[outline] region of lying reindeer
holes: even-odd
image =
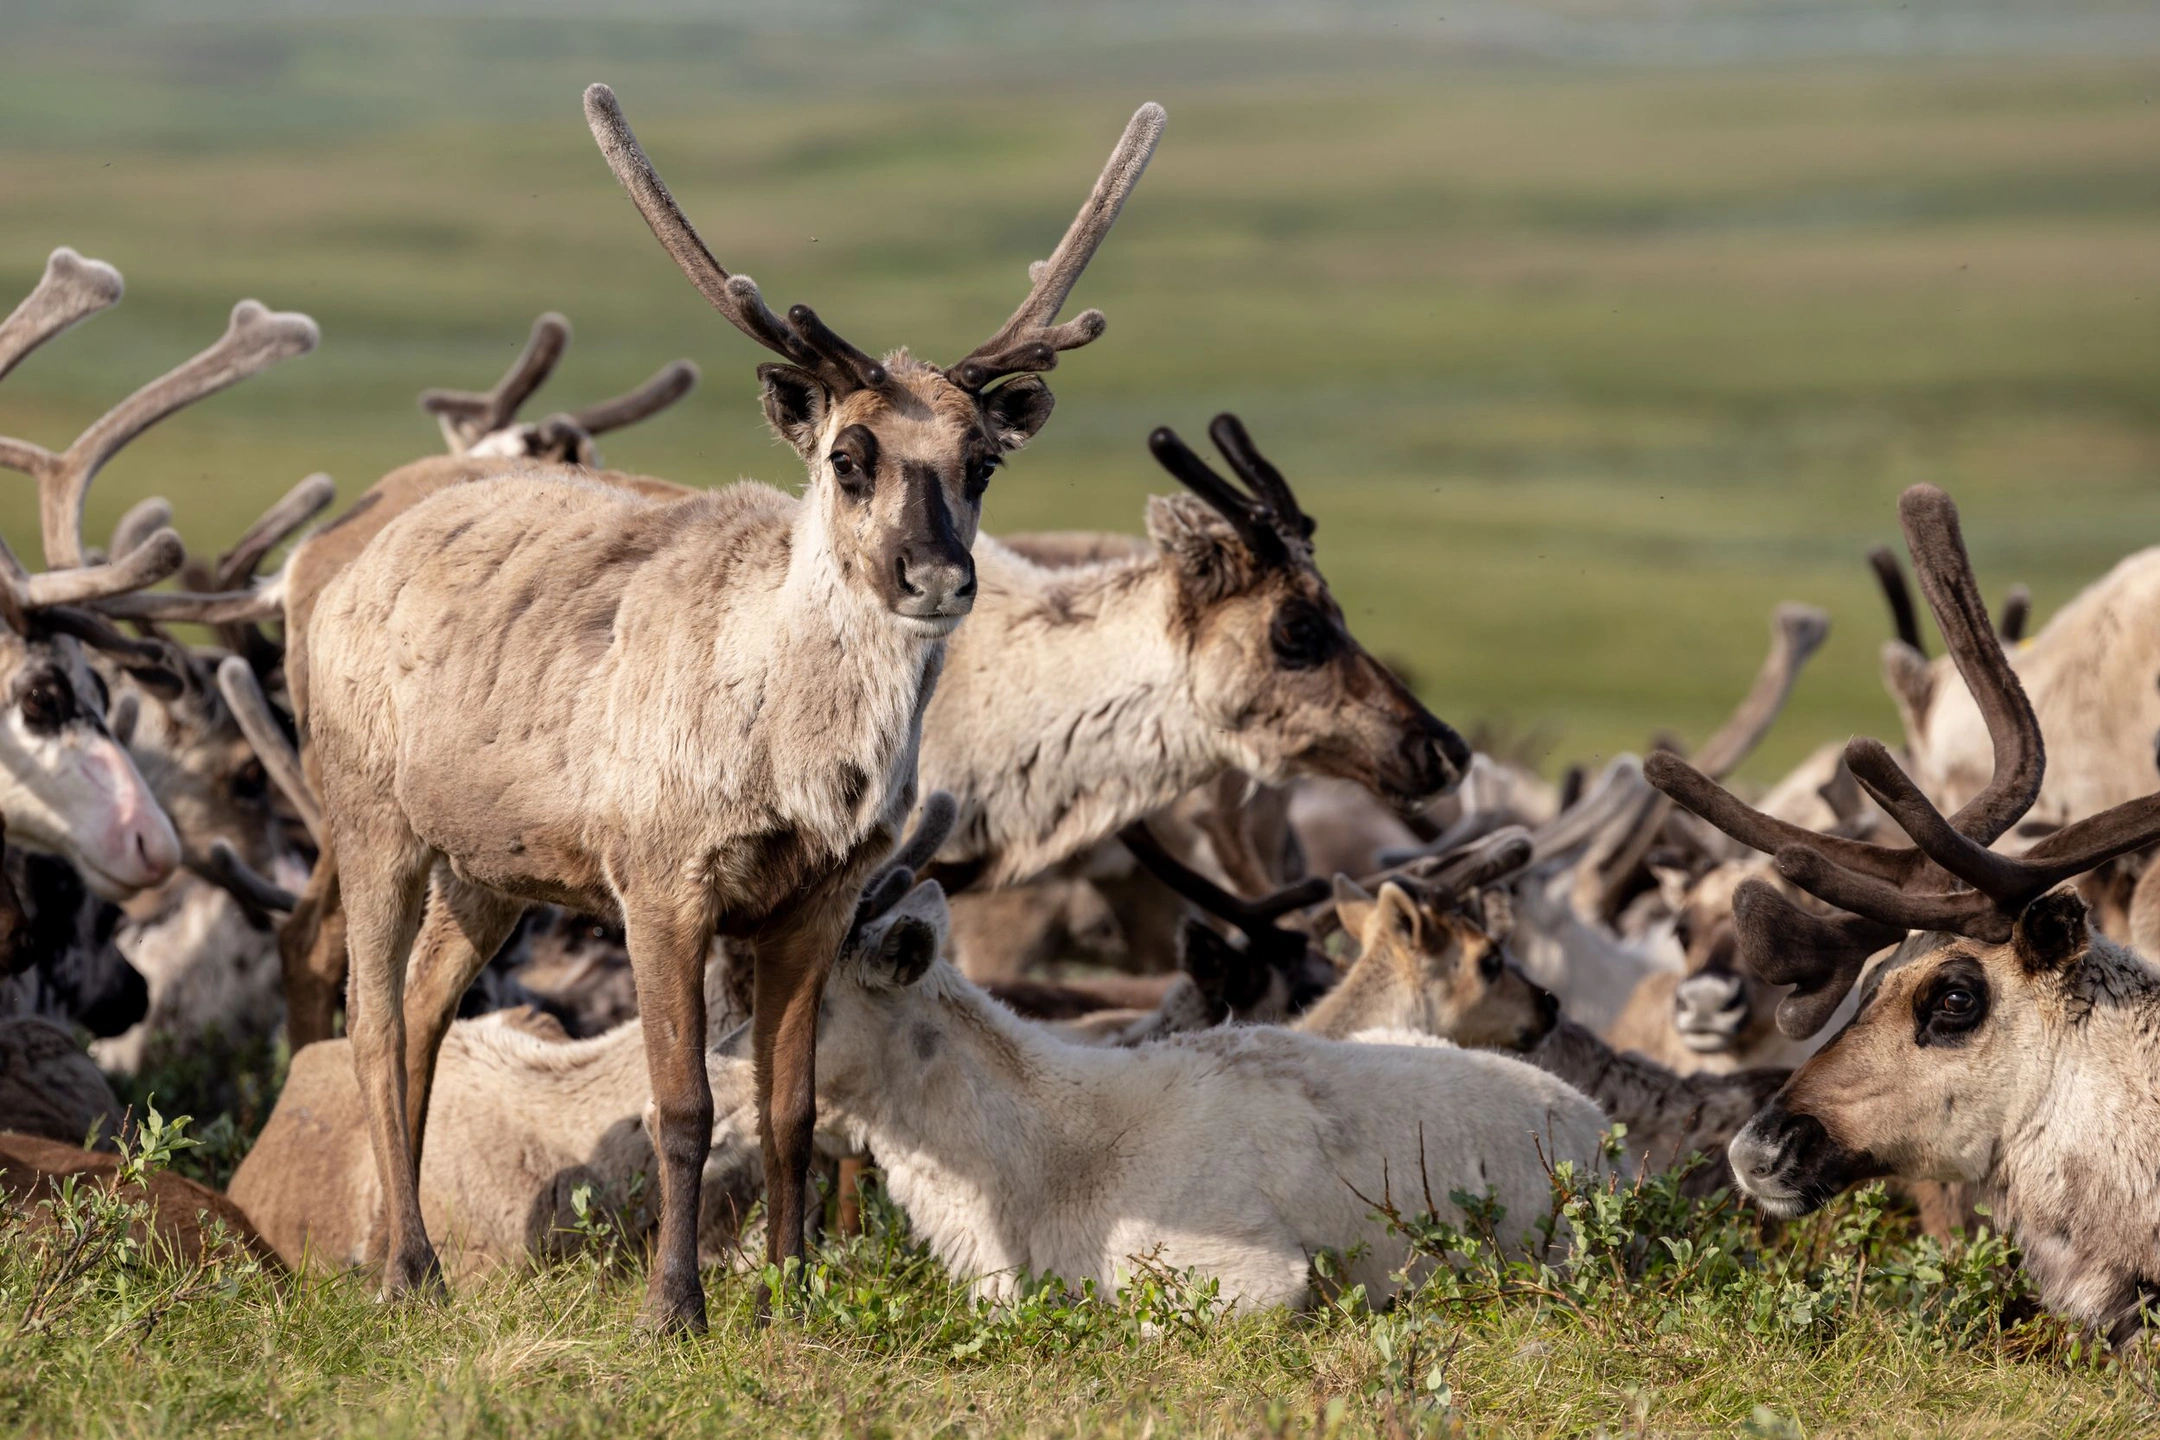
[[[2160,1094],[2160,971],[2138,954],[2089,930],[2084,902],[2056,887],[2111,858],[2160,841],[2160,795],[2126,802],[2050,833],[2016,859],[1991,850],[2033,807],[2046,777],[2041,727],[1980,600],[1951,500],[1932,486],[1913,486],[1900,499],[1900,517],[1918,576],[1965,686],[1986,718],[1995,757],[1993,778],[1961,809],[1947,818],[1879,742],[1856,738],[1845,751],[1850,771],[1915,843],[1898,848],[1813,834],[1755,811],[1673,756],[1655,758],[1649,777],[1672,797],[1741,842],[1774,855],[1779,875],[1839,911],[1830,918],[1799,908],[1767,884],[1742,886],[1735,903],[1742,961],[1769,979],[1796,986],[1777,1016],[1788,1035],[1814,1034],[1856,988],[1859,1008],[1732,1142],[1731,1159],[1741,1186],[1777,1214],[1803,1214],[1855,1182],[1879,1175],[1974,1184],[2021,1246],[2044,1304],[2126,1341],[2160,1297]]]
[[[934,1254],[981,1293],[1007,1297],[1024,1274],[1113,1287],[1148,1265],[1215,1278],[1232,1308],[1305,1307],[1313,1300],[1311,1257],[1322,1248],[1353,1253],[1344,1281],[1384,1298],[1407,1250],[1372,1213],[1387,1194],[1491,1193],[1506,1210],[1498,1239],[1517,1254],[1550,1199],[1547,1161],[1597,1167],[1604,1116],[1570,1086],[1514,1060],[1476,1051],[1342,1043],[1259,1025],[1180,1035],[1130,1050],[1074,1046],[1016,1018],[938,957],[946,928],[942,891],[902,870],[882,876],[829,984],[819,1028],[819,1105],[826,1122],[876,1154],[890,1192]],[[717,1053],[734,1060],[732,1085],[716,1083],[716,1136],[741,1147],[755,1133],[746,1038],[740,1030]],[[1436,1200],[1440,1217],[1466,1223],[1451,1201]]]

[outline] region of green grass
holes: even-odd
[[[45,352],[0,388],[0,429],[58,442],[134,382],[207,342],[243,293],[318,316],[324,348],[167,424],[113,466],[91,498],[94,531],[143,494],[169,493],[196,544],[213,549],[300,474],[329,469],[347,496],[438,442],[411,398],[425,384],[486,384],[544,307],[570,314],[578,339],[544,405],[569,405],[628,385],[679,353],[705,366],[706,386],[677,412],[606,447],[612,461],[700,484],[800,474],[757,419],[750,346],[709,313],[653,245],[594,153],[576,104],[584,80],[610,78],[668,178],[726,263],[759,276],[777,303],[807,297],[859,343],[956,356],[1001,319],[1135,102],[1158,97],[1173,116],[1161,155],[1077,298],[1110,314],[1110,335],[1057,371],[1058,416],[990,495],[987,528],[1138,527],[1143,495],[1165,487],[1139,443],[1157,422],[1197,433],[1217,408],[1240,410],[1319,516],[1321,557],[1362,636],[1406,665],[1441,714],[1551,734],[1558,759],[1636,748],[1659,727],[1700,739],[1743,691],[1779,599],[1825,604],[1837,630],[1753,772],[1768,776],[1824,739],[1895,726],[1873,670],[1885,622],[1859,554],[1893,533],[1897,489],[1927,479],[1958,495],[1988,591],[2030,583],[2042,617],[2125,552],[2160,537],[2160,61],[2149,56],[1623,68],[1524,64],[1415,35],[1380,43],[1354,35],[1036,39],[1015,21],[980,43],[931,44],[897,26],[814,36],[727,25],[354,19],[76,29],[26,22],[0,54],[0,293],[25,287],[55,242],[114,260],[130,278],[127,304]],[[0,527],[25,542],[30,514],[21,489],[0,496]]]
[[[1224,1318],[1192,1278],[1150,1272],[1111,1301],[1072,1297],[1050,1286],[1002,1308],[972,1301],[911,1243],[890,1207],[872,1202],[866,1235],[815,1254],[807,1299],[769,1329],[753,1321],[758,1277],[724,1267],[707,1272],[712,1330],[698,1339],[656,1339],[635,1328],[640,1259],[600,1244],[541,1275],[501,1275],[438,1303],[378,1304],[359,1277],[273,1278],[229,1253],[186,1266],[118,1244],[129,1208],[95,1192],[59,1204],[56,1229],[0,1215],[0,1426],[36,1437],[278,1432],[335,1435],[724,1435],[742,1433],[1227,1435],[1627,1434],[2139,1436],[2160,1420],[2149,1354],[2120,1359],[2046,1320],[2005,1325],[2004,1300],[2016,1291],[2003,1245],[1983,1234],[1944,1249],[1912,1233],[1874,1190],[1782,1232],[1767,1232],[1723,1200],[1688,1205],[1668,1185],[1601,1191],[1562,1179],[1557,1190],[1588,1250],[1572,1270],[1497,1264],[1479,1242],[1403,1217],[1429,1251],[1469,1256],[1378,1315],[1355,1293],[1334,1295],[1315,1315]]]

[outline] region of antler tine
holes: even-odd
[[[1148,438],[1149,449],[1157,462],[1226,519],[1262,563],[1276,563],[1288,558],[1284,542],[1260,504],[1218,474],[1169,427],[1157,427]]]
[[[298,898],[249,866],[225,839],[213,840],[207,857],[189,863],[190,870],[226,890],[246,909],[266,914],[289,914],[297,908]]]
[[[1957,831],[1984,846],[1993,843],[2027,812],[2038,796],[2044,770],[2044,749],[2037,719],[1991,625],[1972,572],[1954,502],[1941,489],[1925,484],[1910,487],[1899,497],[1900,516],[1919,581],[1955,663],[1986,722],[1994,748],[1994,772],[1985,788],[1949,821]]]
[[[283,586],[274,582],[256,588],[227,592],[150,591],[145,589],[111,596],[97,602],[98,611],[115,618],[143,621],[189,622],[214,626],[282,619],[283,609]]]
[[[70,569],[52,570],[22,579],[9,578],[19,607],[26,611],[56,606],[80,605],[143,589],[177,572],[185,562],[184,546],[176,532],[163,527],[125,554],[104,564]]]
[[[513,422],[520,408],[548,379],[561,360],[572,334],[566,318],[552,310],[537,317],[522,353],[500,380],[486,393],[437,388],[425,389],[418,398],[419,408],[437,418],[454,453],[462,453],[482,437]]]
[[[2007,594],[1997,625],[1999,637],[2007,645],[2014,645],[2022,640],[2030,619],[2031,595],[2029,588],[2022,584],[2015,584]]]
[[[0,325],[0,378],[4,378],[29,353],[79,322],[119,302],[125,292],[121,273],[105,262],[87,259],[64,245],[51,252],[40,281]]]
[[[249,583],[265,556],[335,500],[335,482],[328,474],[319,472],[305,477],[251,525],[232,548],[219,557],[214,571],[217,584],[220,590],[234,590]]]
[[[1010,373],[1047,371],[1057,365],[1057,353],[1089,344],[1103,333],[1107,323],[1100,311],[1091,309],[1060,325],[1053,322],[1140,179],[1162,135],[1168,117],[1160,105],[1150,101],[1135,111],[1091,192],[1051,256],[1029,266],[1031,290],[1001,328],[946,373],[965,389],[977,390]]]
[[[584,105],[589,127],[610,168],[662,246],[708,302],[745,335],[790,362],[826,373],[823,357],[767,307],[755,282],[745,275],[732,275],[718,262],[672,196],[638,142],[610,86],[596,82],[585,91]]]
[[[1917,615],[1902,566],[1892,549],[1886,545],[1877,545],[1868,552],[1868,558],[1889,607],[1898,639],[1925,657],[1926,649],[1917,621]]]
[[[1905,847],[1888,847],[1832,835],[1820,834],[1772,817],[1746,804],[1679,756],[1668,752],[1656,752],[1643,762],[1643,776],[1665,795],[1744,845],[1767,854],[1776,854],[1789,847],[1816,848],[1839,865],[1895,884],[1908,882],[1924,868],[1927,859],[1921,852]]]
[[[1459,898],[1528,867],[1535,852],[1531,833],[1522,826],[1510,826],[1496,832],[1473,845],[1429,865],[1428,873],[1417,877],[1418,882],[1441,894]]]
[[[306,779],[297,751],[274,715],[251,666],[240,656],[227,656],[218,666],[216,677],[219,691],[242,733],[274,784],[278,786],[313,839],[320,845],[325,830],[321,806]]]
[[[1240,477],[1270,512],[1278,529],[1289,535],[1310,539],[1317,523],[1303,511],[1289,485],[1277,468],[1258,451],[1241,421],[1235,414],[1224,412],[1210,423],[1210,436]]]
[[[627,427],[671,407],[693,391],[701,378],[699,367],[689,359],[679,359],[666,366],[635,390],[567,414],[565,419],[589,435],[595,436]]]
[[[1155,837],[1144,820],[1136,820],[1117,832],[1120,839],[1140,863],[1176,894],[1241,931],[1254,943],[1294,944],[1302,953],[1305,938],[1274,923],[1284,914],[1322,902],[1330,892],[1330,882],[1314,876],[1258,900],[1247,900],[1232,894],[1172,856]]]
[[[1779,715],[1802,669],[1826,640],[1830,625],[1829,615],[1813,607],[1789,602],[1778,606],[1772,615],[1772,643],[1761,669],[1745,698],[1726,723],[1703,744],[1694,757],[1697,768],[1710,777],[1722,779],[1754,750]]]
[[[157,532],[170,526],[173,515],[170,503],[162,497],[150,497],[129,508],[115,525],[108,545],[108,557],[115,559],[124,556],[142,544]]]
[[[252,300],[243,300],[233,308],[227,331],[217,343],[126,398],[87,429],[60,455],[18,441],[0,445],[0,463],[32,474],[38,479],[45,560],[49,570],[73,569],[83,564],[84,548],[80,531],[83,506],[91,481],[108,460],[139,433],[175,411],[226,388],[276,362],[311,350],[320,338],[313,320],[296,313],[274,313]]]

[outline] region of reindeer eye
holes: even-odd
[[[1915,1041],[1919,1044],[1961,1044],[1968,1033],[1978,1028],[1986,1019],[1990,1001],[1986,981],[1976,965],[1962,959],[1945,968],[1917,997]]]
[[[268,783],[266,771],[259,760],[251,759],[234,774],[230,787],[233,797],[244,800],[258,800],[267,793]]]
[[[850,497],[859,499],[868,493],[873,478],[853,456],[844,451],[834,451],[829,458],[832,473],[843,489]]]
[[[1003,463],[1002,457],[995,455],[986,455],[977,460],[970,468],[966,482],[966,497],[973,503],[979,503],[989,484],[993,474]]]
[[[1270,642],[1278,663],[1286,669],[1314,669],[1325,661],[1331,648],[1332,632],[1325,619],[1310,605],[1300,601],[1285,605],[1278,612],[1271,627]]]
[[[75,717],[77,712],[72,691],[56,677],[48,675],[37,678],[26,690],[19,701],[25,726],[35,734],[51,734]]]
[[[1495,948],[1488,950],[1479,960],[1479,971],[1482,979],[1489,983],[1499,979],[1503,969],[1504,962],[1499,950]]]

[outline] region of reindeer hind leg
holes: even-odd
[[[385,1206],[377,1235],[382,1256],[381,1289],[386,1298],[441,1284],[439,1264],[427,1237],[419,1203],[417,1161],[406,1121],[406,1078],[403,997],[405,968],[421,918],[429,858],[418,839],[399,821],[372,827],[381,833],[358,832],[339,826],[340,878],[351,957],[348,1021],[353,1057]]]

